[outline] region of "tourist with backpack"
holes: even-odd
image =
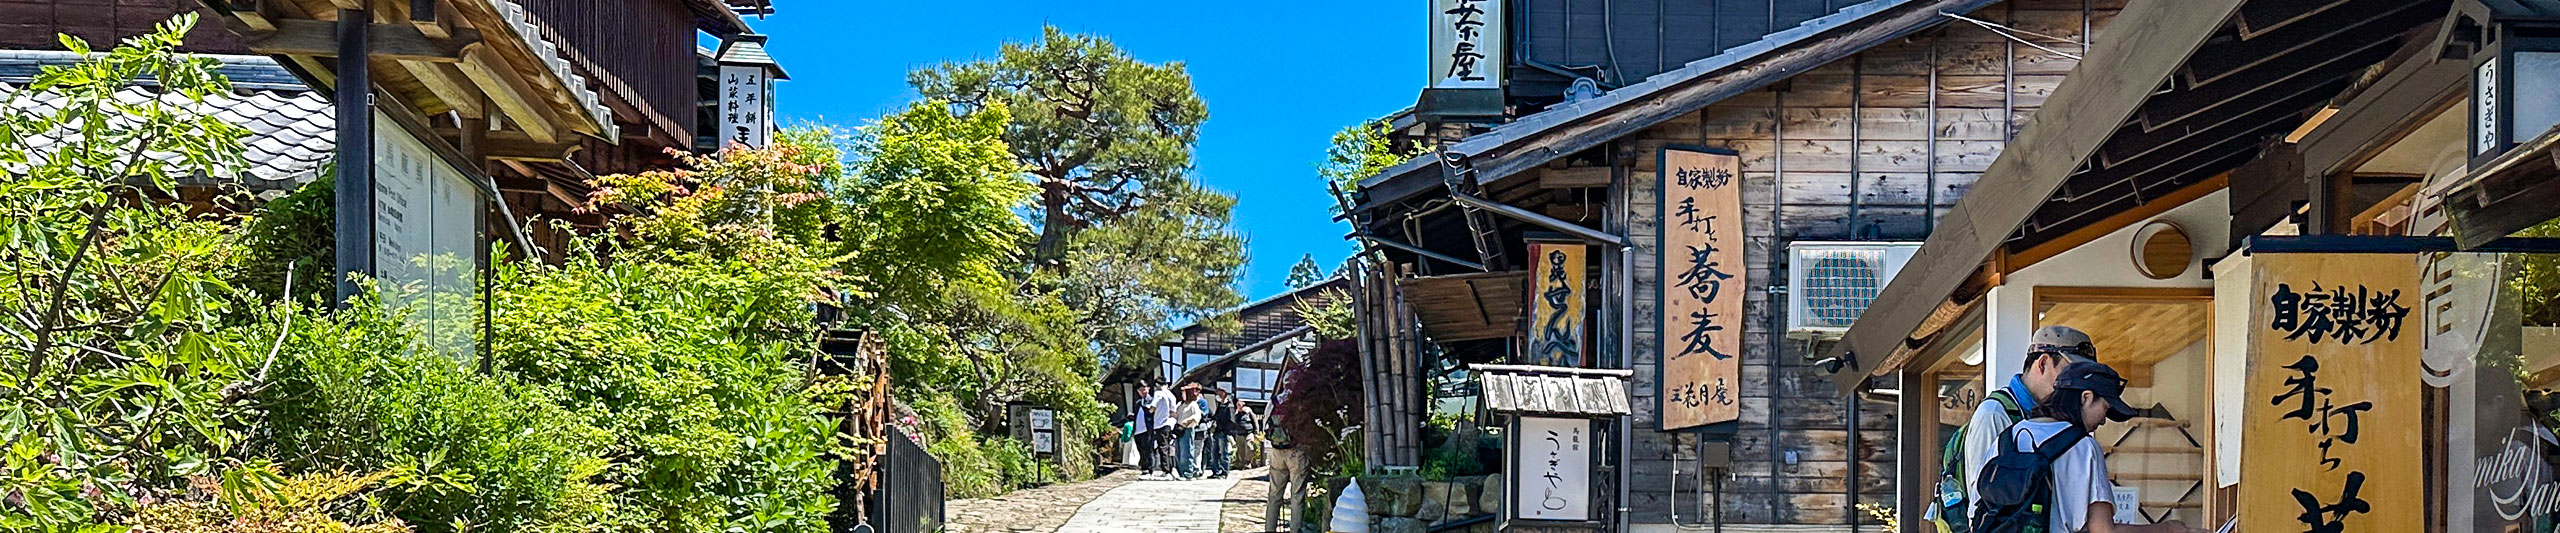
[[[1964,427],[1957,429],[1942,451],[1941,478],[1926,517],[1944,533],[1969,533],[1976,530],[1967,524],[1977,498],[1974,483],[1982,469],[2000,449],[2001,436],[2053,391],[2055,381],[2065,367],[2074,363],[2095,361],[2095,348],[2085,333],[2070,327],[2057,325],[2042,328],[2035,332],[2028,347],[2020,372],[2011,376],[2005,386],[1987,392]]]
[[[2114,523],[2113,485],[2099,444],[2089,436],[2107,421],[2127,421],[2139,413],[2121,399],[2127,382],[2110,367],[2095,362],[2076,362],[2064,367],[2054,382],[2052,394],[2029,413],[2030,418],[1999,434],[2002,444],[1976,481],[1978,499],[1970,523],[1979,533],[2178,533],[2201,532],[2176,520],[2144,525]]]

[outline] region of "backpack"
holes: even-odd
[[[1999,455],[1984,467],[1978,490],[1982,505],[1970,521],[1979,533],[2051,533],[2049,513],[2054,495],[2051,464],[2088,434],[2075,423],[2038,445],[2032,451],[2022,450],[2012,442],[2004,442]]]
[[[1232,417],[1232,423],[1228,429],[1229,435],[1248,435],[1259,431],[1259,420],[1251,409],[1236,409]]]
[[[1966,477],[1964,444],[1971,426],[1957,428],[1942,449],[1941,477],[1928,514],[1940,533],[1971,533],[1967,519],[1972,510],[1967,497],[1968,481]],[[1987,399],[1995,401],[2013,422],[2025,419],[2024,410],[2005,386],[1986,395]],[[2009,428],[2003,427],[1989,430],[2004,432]]]

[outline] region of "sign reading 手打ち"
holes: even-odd
[[[2417,298],[2418,271],[2414,259],[2402,254],[2260,254],[2255,258],[2249,356],[2240,494],[2241,531],[2335,533],[2419,531],[2422,509],[2398,499],[2422,494],[2421,448],[2418,363],[2422,329],[2407,303]]]
[[[1657,322],[1660,326],[1662,430],[1672,430],[1733,421],[1739,419],[1738,386],[1743,329],[1743,290],[1745,286],[1738,154],[1728,150],[1667,147],[1660,152],[1660,240],[1657,248],[1661,290]]]

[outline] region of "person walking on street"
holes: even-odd
[[[1173,410],[1175,417],[1174,427],[1175,433],[1174,440],[1176,449],[1175,460],[1179,479],[1189,480],[1198,478],[1200,474],[1199,456],[1200,430],[1204,425],[1205,415],[1202,409],[1199,386],[1195,384],[1186,384],[1181,388],[1182,398]]]
[[[1210,388],[1213,405],[1210,417],[1212,423],[1206,429],[1206,454],[1207,469],[1211,478],[1226,478],[1231,470],[1233,453],[1232,438],[1237,434],[1236,407],[1234,395],[1222,389]]]
[[[2011,375],[2004,386],[1986,393],[1966,425],[1960,429],[1961,449],[1950,447],[1946,452],[1960,452],[1961,468],[1949,468],[1943,473],[1936,501],[1927,512],[1930,518],[1950,531],[1972,531],[1964,524],[1974,512],[1979,495],[1976,485],[1986,464],[1996,456],[2009,429],[2053,393],[2055,382],[2066,366],[2082,362],[2095,363],[2095,348],[2085,333],[2067,326],[2054,325],[2042,328],[2034,332],[2019,373]]]
[[[1265,530],[1275,532],[1297,531],[1295,523],[1302,509],[1308,465],[1303,450],[1295,449],[1284,429],[1275,425],[1265,432],[1270,450],[1265,454],[1268,459],[1268,488],[1264,517]],[[1284,499],[1290,516],[1290,522],[1282,522],[1280,513]]]
[[[1151,446],[1149,450],[1153,466],[1149,471],[1156,474],[1150,479],[1171,479],[1175,471],[1174,460],[1176,409],[1179,403],[1166,385],[1155,385],[1149,399]]]
[[[2060,370],[2048,397],[2029,413],[2032,418],[1998,434],[2002,447],[1997,468],[1979,482],[1988,500],[1980,501],[1974,523],[1984,531],[2035,531],[2034,525],[2049,533],[2185,533],[2202,531],[2175,520],[2145,525],[2114,523],[2113,485],[2099,443],[2089,435],[2109,420],[2126,421],[2139,414],[2121,398],[2127,381],[2108,366],[2093,362],[2075,362]]]

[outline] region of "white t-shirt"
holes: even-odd
[[[1162,389],[1158,389],[1148,397],[1152,411],[1147,428],[1151,430],[1167,428],[1174,423],[1174,411],[1177,403],[1172,394]]]
[[[2090,503],[2112,502],[2113,486],[2095,437],[2085,437],[2054,461],[2051,467],[2052,483],[2055,493],[2048,515],[2050,519],[2049,532],[2064,533],[2085,531],[2092,517],[2088,516]],[[2041,419],[2019,422],[2011,431],[2016,445],[2028,450],[2070,427],[2068,422]],[[2102,520],[2112,520],[2112,517],[2095,517]]]

